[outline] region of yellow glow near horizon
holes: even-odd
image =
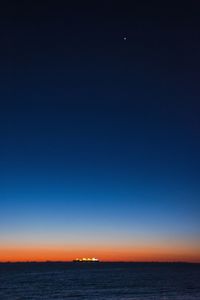
[[[88,258],[95,259],[96,256],[101,261],[179,261],[196,262],[200,262],[200,248],[190,245],[179,245],[175,246],[169,245],[163,245],[165,246],[158,245],[141,247],[137,246],[127,247],[129,246],[119,247],[111,247],[106,246],[98,247],[92,246],[94,247],[60,246],[54,247],[46,246],[42,247],[20,246],[10,246],[8,247],[4,245],[0,247],[0,262],[11,261],[11,262],[18,261],[71,261],[75,259],[75,257],[79,258],[80,256],[83,260],[87,261]]]

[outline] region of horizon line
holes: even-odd
[[[200,264],[200,261],[132,261],[126,261],[122,260],[116,261],[109,260],[111,261],[105,260],[99,260],[98,263],[148,263],[159,263],[164,264],[166,263],[171,264],[175,263],[182,264]],[[26,260],[22,261],[0,261],[0,264],[7,264],[24,263],[74,263],[73,260],[37,260]],[[90,264],[90,262],[85,262],[82,263],[85,264]],[[91,262],[91,263],[95,263],[93,262]]]

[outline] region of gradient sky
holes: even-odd
[[[200,35],[199,6],[191,1],[190,6],[172,7],[124,3],[118,4],[113,1],[102,1],[97,4],[52,4],[49,0],[48,4],[10,4],[1,9],[1,20],[0,75],[1,79],[0,102],[0,260],[70,260],[77,256],[96,256],[103,260],[171,260],[200,261],[200,101],[199,79],[200,75]]]

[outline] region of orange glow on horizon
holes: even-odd
[[[158,247],[135,247],[127,248],[95,247],[86,248],[65,247],[35,247],[21,246],[9,247],[3,246],[5,247],[0,247],[0,262],[9,262],[36,261],[40,262],[45,261],[71,261],[77,257],[97,257],[101,261],[144,261],[148,262],[153,261],[161,262],[168,261],[177,261],[196,262],[200,262],[200,253],[199,249],[188,248]]]

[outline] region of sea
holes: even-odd
[[[174,263],[105,263],[101,262],[97,263],[75,263],[47,262],[45,263],[4,263],[0,264],[0,300],[51,300],[56,299],[62,300],[66,299],[77,300],[157,300],[200,300],[200,264]]]

